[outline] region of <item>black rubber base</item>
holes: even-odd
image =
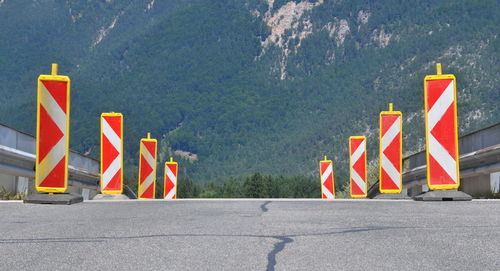
[[[461,191],[453,190],[435,190],[433,191],[429,191],[414,197],[414,200],[419,201],[471,201],[473,198],[469,195]]]
[[[83,197],[80,195],[73,194],[67,193],[56,193],[52,194],[42,193],[35,193],[37,194],[32,194],[27,196],[27,197],[24,201],[24,203],[40,204],[50,204],[69,205],[77,203],[83,202]]]

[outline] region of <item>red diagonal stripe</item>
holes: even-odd
[[[121,138],[121,117],[119,116],[103,116],[109,125],[118,136],[119,137]]]
[[[394,182],[382,167],[382,175],[381,186],[383,190],[399,190],[398,186]],[[399,182],[399,180],[395,180],[398,182]]]
[[[139,197],[144,198],[152,199],[153,197],[153,186],[155,185],[154,182],[144,191],[144,193]]]
[[[351,139],[351,153],[350,153],[351,155],[356,151],[358,147],[364,140],[365,139]]]
[[[321,165],[321,176],[322,176],[324,172],[325,172],[329,165],[329,163],[327,162],[322,162]]]
[[[146,178],[147,177],[153,172],[153,168],[149,165],[146,159],[141,154],[141,160],[140,177],[140,183],[142,184]]]
[[[360,177],[366,182],[366,178],[365,171],[366,164],[365,160],[366,152],[364,152],[356,162],[352,165],[353,169],[357,172]]]
[[[115,160],[119,153],[119,152],[111,143],[105,135],[103,135],[103,172],[105,172],[113,161]]]
[[[452,81],[451,79],[447,80],[433,80],[427,81],[427,93],[428,109],[431,109],[432,107],[439,98],[443,93],[444,91]]]
[[[45,108],[40,104],[40,120],[39,126],[40,124],[39,133],[40,131],[39,138],[39,162],[43,161],[45,157],[64,135],[62,131],[58,127],[49,115]]]
[[[323,184],[328,190],[334,194],[333,192],[333,188],[332,175],[330,174],[329,176]]]
[[[363,195],[365,194],[362,188],[358,187],[358,186],[355,181],[351,179],[351,191],[353,195]]]
[[[105,190],[116,191],[121,190],[121,169],[117,171],[117,172],[112,178],[110,182],[108,184],[104,189]]]
[[[174,175],[176,176],[177,175],[176,171],[177,173],[177,165],[175,164],[167,164],[167,166]]]
[[[39,184],[40,187],[63,188],[64,187],[65,175],[66,157],[64,157],[64,158],[60,160],[56,166],[53,169],[47,176],[44,180],[42,180]]]
[[[167,177],[165,183],[165,196],[173,189],[174,189],[175,186],[173,182]]]
[[[434,127],[431,132],[431,133],[441,144],[449,153],[454,159],[456,156],[456,152],[455,143],[456,133],[455,135],[456,130],[454,126],[454,122],[455,114],[454,105],[453,102],[446,111],[441,119]]]
[[[400,154],[401,156],[400,149],[400,135],[398,132],[398,134],[385,150],[384,149],[383,153],[399,172],[400,169]]]
[[[156,142],[152,141],[143,141],[143,143],[146,148],[150,153],[153,158],[156,158]]]
[[[430,183],[433,185],[452,184],[456,184],[456,183],[433,157],[432,155],[429,155],[429,162],[430,166],[429,170],[430,176]]]
[[[48,91],[65,113],[67,113],[67,98],[68,100],[67,93],[67,82],[55,81],[49,81],[41,80],[42,84],[46,87]]]
[[[394,122],[398,120],[399,116],[400,115],[382,115],[382,136],[384,136],[387,131],[394,123]]]

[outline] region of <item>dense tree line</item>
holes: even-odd
[[[315,178],[300,176],[279,176],[263,175],[259,173],[252,174],[254,175],[243,177],[232,177],[219,184],[213,181],[205,185],[195,183],[187,177],[179,179],[178,188],[178,198],[272,198],[317,198],[321,196],[320,191],[320,184],[319,179]]]

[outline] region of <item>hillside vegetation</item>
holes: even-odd
[[[302,176],[318,178],[318,162],[326,154],[334,161],[338,188],[347,180],[347,152],[349,135],[364,135],[368,137],[368,159],[374,162],[378,148],[378,113],[391,102],[404,116],[404,154],[423,150],[423,77],[435,73],[435,62],[443,63],[443,72],[457,75],[460,134],[465,133],[500,121],[500,85],[499,42],[500,8],[497,1],[394,1],[344,0],[292,1],[280,0],[212,1],[182,0],[160,1],[108,1],[2,0],[0,7],[0,122],[34,134],[35,124],[36,78],[40,73],[50,73],[50,63],[58,62],[60,73],[71,76],[71,147],[94,157],[99,157],[99,117],[101,112],[116,111],[125,115],[126,177],[132,183],[136,181],[139,140],[149,132],[159,140],[159,165],[172,156],[181,163],[180,176],[199,183],[219,182],[259,172],[264,176]]]

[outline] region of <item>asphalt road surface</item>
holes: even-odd
[[[90,201],[69,206],[39,205],[16,203],[0,203],[0,270],[500,270],[500,201],[444,202],[416,202],[412,201],[344,200],[327,201],[315,200],[209,200],[137,201]]]

